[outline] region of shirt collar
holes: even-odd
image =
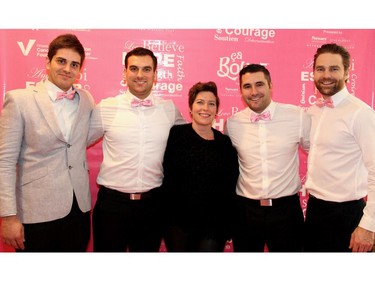
[[[347,96],[348,95],[350,94],[345,86],[344,88],[332,96],[331,97],[331,98],[333,102],[334,106],[336,106],[344,100]]]

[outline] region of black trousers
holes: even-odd
[[[168,252],[223,252],[225,248],[226,240],[227,240],[224,235],[220,235],[218,231],[212,229],[212,233],[206,235],[198,229],[189,228],[185,228],[177,226],[167,226],[164,237],[164,241]]]
[[[64,218],[48,222],[28,224],[24,224],[25,238],[25,250],[17,250],[17,252],[86,252],[90,236],[91,227],[90,220],[90,212],[84,213],[80,210],[75,196],[74,195],[72,208],[69,214]]]
[[[272,206],[261,206],[259,200],[253,200],[237,195],[236,202],[237,200],[234,218],[234,223],[233,248],[234,252],[263,252],[266,244],[269,252],[301,252],[303,248],[303,234],[304,218],[298,194],[290,196],[284,197],[272,201]]]
[[[117,191],[101,186],[98,193],[98,197],[93,212],[93,236],[94,252],[122,252],[126,251],[133,252],[158,252],[161,246],[162,234],[161,220],[160,199],[156,192],[151,194],[145,199],[135,200],[131,200],[121,192]]]
[[[318,199],[310,195],[308,202],[306,211],[305,230],[305,252],[351,252],[349,246],[352,233],[358,225],[362,217],[364,208],[366,203],[363,199],[352,201],[339,203],[326,201]]]

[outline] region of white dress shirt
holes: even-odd
[[[78,93],[76,93],[73,100],[69,100],[65,98],[58,100],[56,99],[57,93],[63,91],[47,79],[43,82],[46,83],[46,87],[49,95],[52,101],[52,104],[54,108],[58,124],[64,137],[66,141],[69,141],[72,125],[75,119],[78,108],[79,102],[79,97]]]
[[[308,159],[308,171],[305,185],[309,193],[316,197],[327,201],[342,202],[360,199],[368,195],[367,202],[362,219],[359,225],[368,230],[375,231],[375,113],[367,104],[352,95],[345,88],[332,97],[335,108],[313,106],[307,111],[311,118],[311,147]]]
[[[102,146],[103,150],[103,161],[100,167],[97,183],[116,190],[129,193],[144,192],[160,186],[163,178],[163,172],[162,163],[170,128],[175,124],[182,124],[186,123],[181,114],[171,100],[166,100],[151,94],[146,98],[152,100],[153,106],[147,107],[143,106],[135,107],[131,107],[131,100],[136,97],[128,91],[126,93],[102,100],[96,107],[92,114],[89,137],[90,142],[94,139],[98,139],[104,134]]]
[[[238,153],[240,169],[240,174],[236,191],[238,195],[253,199],[259,199],[278,198],[295,194],[301,189],[301,182],[299,174],[299,145],[307,151],[309,146],[309,139],[310,121],[303,109],[295,105],[278,103],[271,101],[270,105],[263,112],[270,111],[271,117],[269,121],[261,120],[255,123],[251,123],[250,118],[252,111],[249,107],[228,118],[226,125],[225,133],[230,136],[232,142]]]

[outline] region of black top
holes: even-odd
[[[176,225],[189,230],[197,231],[206,235],[226,235],[229,239],[230,227],[232,220],[233,201],[235,194],[235,188],[239,173],[237,153],[231,142],[230,138],[212,127],[214,134],[214,140],[205,140],[197,134],[190,124],[176,125],[171,128],[163,163],[164,171],[164,179],[162,188],[165,200],[164,205],[167,225]]]

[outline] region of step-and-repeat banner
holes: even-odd
[[[221,103],[221,108],[214,125],[216,129],[223,131],[226,119],[234,113],[244,108],[240,95],[238,74],[243,66],[250,63],[259,63],[264,65],[270,70],[273,83],[273,100],[298,105],[305,108],[315,103],[315,89],[312,76],[313,57],[317,48],[326,43],[336,43],[345,46],[351,53],[351,72],[347,87],[352,94],[357,96],[374,108],[375,66],[375,29],[249,29],[99,29],[81,30],[53,29],[0,29],[0,78],[1,86],[0,109],[3,104],[3,98],[6,91],[17,88],[24,88],[35,84],[46,76],[45,63],[49,42],[62,33],[75,33],[84,46],[87,58],[76,86],[90,91],[97,102],[104,98],[116,95],[126,90],[123,80],[124,59],[127,52],[137,46],[149,48],[155,53],[158,59],[158,80],[154,88],[155,93],[164,98],[173,100],[186,119],[190,121],[188,106],[188,89],[198,81],[213,81],[217,82]],[[97,193],[96,179],[102,157],[101,144],[88,149],[92,198],[95,205]],[[303,185],[305,179],[307,155],[301,151],[300,156],[301,162],[300,177]],[[305,191],[301,189],[301,206],[305,211],[307,200]],[[0,243],[0,252],[13,250]],[[232,251],[230,242],[225,251]],[[93,251],[91,242],[88,251]],[[166,251],[163,244],[160,251]]]

